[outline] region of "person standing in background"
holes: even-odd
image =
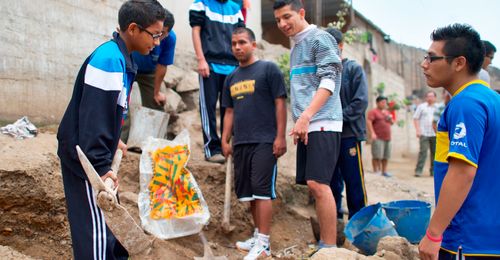
[[[371,135],[372,145],[371,149],[372,153],[372,164],[374,173],[381,174],[385,177],[389,177],[393,176],[387,172],[388,159],[389,160],[391,156],[391,127],[394,123],[392,117],[387,109],[387,98],[383,96],[376,97],[376,107],[368,112],[367,121],[367,127]]]
[[[194,49],[198,63],[198,68],[200,87],[200,113],[204,144],[205,159],[210,162],[220,163],[224,163],[225,159],[222,154],[221,141],[217,130],[216,107],[217,103],[220,99],[224,82],[227,76],[238,66],[238,62],[233,55],[231,49],[231,40],[234,29],[238,27],[245,27],[239,5],[233,1],[225,0],[195,0],[191,5],[189,9],[189,21],[192,28],[192,37]],[[220,110],[220,115],[221,121],[220,125],[221,133],[223,128],[224,109],[221,105]]]
[[[487,70],[493,59],[496,52],[496,48],[491,42],[483,40],[482,42],[485,50],[485,54],[484,59],[481,70],[480,70],[479,74],[479,78],[489,84],[491,83],[490,76]]]
[[[416,131],[416,135],[419,140],[419,151],[418,158],[415,171],[415,177],[422,177],[423,166],[424,167],[427,155],[427,151],[430,150],[430,176],[433,176],[433,163],[435,152],[436,138],[436,134],[432,126],[432,122],[434,117],[434,113],[437,107],[435,103],[436,99],[436,93],[433,91],[428,91],[425,96],[426,101],[418,106],[414,114],[413,119],[414,124]]]

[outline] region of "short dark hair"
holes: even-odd
[[[164,27],[168,27],[169,29],[167,30],[171,31],[174,26],[175,22],[175,20],[173,14],[167,9],[165,9],[165,19],[163,25]]]
[[[247,33],[248,37],[251,42],[256,41],[256,38],[254,33],[251,29],[244,27],[238,27],[234,29],[232,33],[234,35],[236,34]]]
[[[334,37],[338,45],[339,44],[343,41],[343,35],[341,31],[336,28],[332,27],[328,27],[325,31],[327,32]]]
[[[426,96],[430,93],[431,93],[435,96],[433,97],[437,97],[437,95],[435,91],[431,90],[430,90],[426,92],[425,95]]]
[[[456,24],[449,25],[445,27],[438,28],[431,33],[431,41],[445,41],[443,49],[444,55],[454,57],[463,56],[467,59],[467,64],[470,74],[474,74],[480,71],[484,58],[484,48],[479,35],[470,25],[454,23]],[[451,59],[447,59],[447,63],[451,63]]]
[[[145,28],[146,28],[158,21],[165,21],[165,10],[159,2],[155,0],[129,0],[122,4],[119,10],[118,19],[120,30],[125,31],[131,23],[135,23]]]
[[[378,96],[376,99],[376,103],[381,102],[379,101],[386,100],[387,102],[387,97],[383,96]]]
[[[485,49],[485,55],[490,55],[488,54],[496,53],[497,49],[496,48],[491,42],[484,40],[482,41]]]
[[[297,11],[305,7],[304,6],[302,0],[275,0],[273,6],[273,10],[281,9],[282,8],[287,5],[290,5],[292,10]]]

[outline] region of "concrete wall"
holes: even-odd
[[[3,45],[0,49],[0,116],[6,119],[11,119],[26,115],[38,122],[47,121],[58,121],[62,115],[72,92],[72,85],[79,66],[87,55],[101,42],[105,41],[117,25],[117,11],[122,1],[72,0],[46,0],[42,2],[36,2],[24,0],[16,1],[0,1],[0,41]]]
[[[345,45],[343,53],[343,57],[355,60],[364,67],[365,73],[367,78],[369,90],[369,110],[375,107],[376,92],[374,88],[381,82],[385,82],[385,89],[384,94],[389,95],[396,93],[400,99],[405,97],[408,87],[407,81],[401,75],[377,62],[373,62],[371,53],[366,45],[358,43],[354,43],[350,45]],[[396,121],[402,120],[405,123],[401,126],[394,124],[392,128],[392,136],[393,144],[392,146],[393,154],[398,157],[400,156],[405,157],[415,156],[418,151],[418,143],[415,137],[415,130],[412,121],[412,112],[402,108],[396,113]]]
[[[39,123],[51,123],[58,122],[63,114],[71,95],[74,81],[79,68],[84,59],[100,44],[108,39],[117,26],[117,13],[124,0],[46,0],[40,1],[16,0],[1,0],[0,5],[0,40],[1,44],[0,53],[0,119],[11,121],[27,114],[31,120]],[[178,36],[178,43],[177,47],[192,52],[191,31],[188,20],[188,8],[192,1],[188,0],[179,1],[169,0],[160,0],[161,3],[173,13],[176,19],[176,24],[174,28]],[[248,26],[254,30],[259,40],[262,34],[260,12],[260,1],[252,1],[253,7],[248,13]]]

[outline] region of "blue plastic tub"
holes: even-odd
[[[344,230],[347,239],[354,245],[365,253],[369,255],[376,253],[377,246],[380,239],[385,236],[396,236],[398,235],[393,225],[387,217],[380,203],[365,207],[356,213],[348,222]]]
[[[385,210],[387,217],[394,222],[397,231],[399,235],[406,238],[410,243],[419,243],[424,236],[430,220],[431,204],[423,201],[413,200],[401,200],[399,201],[395,201],[383,204],[382,206]]]

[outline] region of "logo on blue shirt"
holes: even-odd
[[[462,122],[461,122],[456,125],[454,135],[453,134],[454,139],[460,139],[466,136],[466,128],[464,123]]]

